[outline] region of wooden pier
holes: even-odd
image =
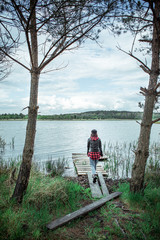
[[[91,172],[91,169],[89,159],[87,155],[88,154],[80,153],[72,153],[72,157],[74,165],[75,165],[76,171],[78,175],[85,175],[89,172]],[[104,175],[107,175],[107,173],[104,169],[104,164],[103,160],[107,159],[105,158],[107,157],[101,157],[97,165],[97,173],[101,172],[103,176]]]
[[[102,198],[94,202],[84,207],[83,207],[76,211],[68,214],[67,215],[53,221],[49,223],[46,227],[51,230],[52,229],[53,230],[64,225],[65,224],[81,216],[85,215],[91,211],[93,211],[98,208],[99,208],[105,204],[106,202],[111,200],[121,195],[121,192],[117,192],[109,194],[109,192],[105,183],[103,176],[107,174],[103,167],[101,163],[101,161],[99,161],[97,168],[97,182],[93,184],[93,180],[90,167],[89,158],[84,154],[73,153],[72,155],[73,161],[77,170],[77,175],[82,175],[87,174],[92,195],[93,198]]]

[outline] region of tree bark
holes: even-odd
[[[153,15],[153,29],[152,50],[152,57],[151,70],[148,88],[145,92],[145,102],[143,115],[141,125],[140,134],[138,142],[138,146],[135,155],[135,161],[132,168],[132,177],[130,187],[130,191],[133,192],[143,192],[144,188],[144,179],[146,163],[149,155],[149,148],[150,136],[152,124],[152,117],[155,104],[156,96],[156,89],[159,73],[159,62],[160,40],[160,18],[159,20],[160,12],[160,4],[159,0],[156,0],[155,3],[154,9],[152,9]]]
[[[18,177],[12,198],[13,198],[19,203],[21,203],[24,195],[26,191],[28,185],[30,174],[32,161],[32,157],[34,152],[34,146],[36,130],[37,115],[38,109],[37,102],[38,104],[38,94],[39,76],[40,74],[38,70],[38,44],[37,40],[36,21],[36,12],[34,4],[34,1],[31,0],[30,3],[32,11],[30,27],[31,54],[30,58],[32,67],[31,72],[31,79],[30,96],[30,100],[28,110],[28,119],[26,131],[26,135],[24,147],[23,152],[22,164],[21,165]]]

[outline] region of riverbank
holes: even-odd
[[[144,195],[138,194],[134,195],[129,193],[129,179],[123,180],[119,180],[105,179],[110,192],[121,191],[122,193],[121,197],[107,203],[99,209],[90,213],[85,216],[74,221],[54,231],[47,230],[46,224],[52,220],[65,215],[93,202],[96,199],[92,199],[86,176],[74,178],[63,178],[59,176],[47,176],[32,169],[31,175],[27,191],[24,197],[22,205],[17,205],[10,200],[15,184],[15,180],[11,177],[13,169],[8,169],[1,166],[0,171],[0,187],[1,191],[0,198],[0,217],[1,221],[0,228],[0,239],[7,240],[37,240],[76,240],[101,240],[108,239],[112,240],[125,239],[137,239],[158,240],[160,235],[160,231],[159,227],[160,221],[159,217],[160,213],[160,187],[159,182],[160,178],[155,178],[155,174],[146,176],[146,183],[148,183],[145,190]]]

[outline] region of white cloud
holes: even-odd
[[[96,43],[89,41],[81,48],[77,50],[63,54],[47,67],[49,69],[68,64],[67,67],[59,71],[55,71],[45,74],[41,74],[39,88],[39,96],[38,100],[41,114],[47,114],[69,112],[77,112],[89,110],[109,110],[113,109],[118,110],[139,110],[137,107],[137,103],[142,98],[136,93],[138,93],[140,86],[145,86],[148,81],[148,77],[139,67],[136,61],[127,55],[116,49],[117,40],[124,49],[125,50],[129,51],[132,44],[132,39],[127,35],[119,38],[115,38],[104,31],[101,35],[100,39],[103,47],[100,48]],[[15,64],[15,69],[5,81],[1,82],[0,101],[4,108],[1,112],[15,112],[20,112],[22,108],[28,106],[29,101],[30,75],[25,69]],[[24,57],[24,62],[28,62],[28,57],[25,50]],[[19,52],[19,58],[22,53],[24,52]],[[8,108],[9,104],[13,106]]]

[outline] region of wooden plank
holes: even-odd
[[[105,196],[109,195],[109,192],[104,180],[103,176],[101,172],[98,172],[98,176],[101,187],[101,188],[103,195],[107,195]]]
[[[88,171],[81,171],[83,172],[79,171],[78,175],[80,176],[83,175],[87,175]],[[105,175],[104,173],[103,175]]]
[[[88,170],[84,171],[79,171],[78,173],[79,177],[81,175],[87,175],[88,171]],[[107,176],[107,174],[102,172],[102,174]],[[101,171],[100,170],[100,172],[101,172]]]
[[[88,155],[85,153],[73,153],[71,154],[76,156],[77,155]]]
[[[72,158],[85,158],[83,157],[88,158],[86,153],[72,153]],[[108,157],[104,155],[102,158],[101,156],[99,160],[102,161],[107,159]]]
[[[91,168],[77,168],[77,170],[81,172],[82,171],[91,171]],[[103,175],[107,175],[107,174],[104,170],[100,168],[101,169],[96,169],[96,172],[102,172]]]
[[[78,161],[74,163],[77,165],[90,166],[90,163],[88,162],[82,161],[84,162],[80,161],[82,162]]]
[[[88,213],[89,212],[101,207],[102,206],[108,201],[121,195],[123,193],[119,192],[117,192],[110,194],[110,195],[99,200],[94,202],[93,203],[86,206],[76,211],[65,216],[53,221],[48,224],[47,225],[46,227],[51,230],[51,229],[53,230],[63,225],[76,218],[84,215]]]
[[[91,170],[90,166],[90,162],[88,157],[87,157],[85,153],[72,153],[72,157],[76,170],[77,174],[79,175],[83,175],[87,174],[87,172]],[[102,172],[103,175],[108,175],[106,171],[105,172],[103,165],[102,167],[102,163],[99,162],[97,165],[97,172]]]
[[[98,181],[95,183],[93,183],[93,180],[91,172],[88,172],[88,178],[91,191],[91,193],[93,198],[98,198],[102,197],[102,193],[99,186]]]

